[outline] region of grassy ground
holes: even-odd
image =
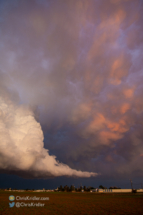
[[[9,215],[16,214],[24,215],[40,214],[38,215],[44,214],[48,214],[52,215],[57,214],[57,215],[78,214],[78,215],[83,214],[85,215],[92,214],[96,215],[101,214],[113,214],[117,215],[120,214],[129,215],[136,214],[134,215],[143,214],[143,194],[119,194],[89,193],[61,193],[63,192],[57,193],[44,193],[20,192],[22,193],[16,192],[8,192],[0,191],[0,214],[11,214]],[[49,197],[49,201],[23,201],[25,200],[17,201],[15,199],[15,203],[20,202],[28,203],[32,202],[36,203],[40,202],[46,205],[43,207],[23,207],[17,208],[15,205],[13,208],[9,208],[9,195],[19,196],[42,197]]]

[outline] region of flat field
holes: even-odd
[[[106,215],[107,214],[116,215],[120,214],[129,215],[135,214],[136,215],[143,215],[143,193],[129,194],[122,194],[88,193],[68,193],[64,192],[54,193],[47,193],[43,192],[39,193],[33,192],[12,192],[0,191],[0,214],[4,215],[17,215],[15,214],[26,215],[46,214],[55,215],[53,214],[62,215],[76,214],[79,215],[88,215],[92,214],[95,215],[102,214]],[[22,202],[26,204],[33,202],[34,204],[40,202],[41,204],[45,204],[44,207],[38,206],[25,206],[17,208],[16,206],[9,208],[9,195],[24,197],[28,197],[26,196],[32,197],[36,196],[37,197],[49,197],[49,200],[44,201],[38,200],[40,201],[26,200],[14,200],[15,204],[18,202],[20,203]]]

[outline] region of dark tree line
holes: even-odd
[[[110,189],[122,189],[120,188],[115,186],[111,186],[111,187],[108,188]],[[105,187],[101,185],[100,184],[99,189],[107,189],[107,187]]]
[[[93,187],[88,187],[84,186],[84,187],[81,186],[77,188],[73,185],[70,186],[70,187],[66,185],[66,186],[63,187],[61,184],[59,188],[58,186],[58,191],[63,191],[63,192],[65,191],[69,192],[73,191],[77,192],[84,191],[90,191],[92,189],[96,189]]]
[[[60,187],[58,187],[58,191],[69,192],[75,192],[73,191],[78,192],[84,191],[89,192],[91,191],[89,190],[95,189],[97,189],[93,187],[89,187],[83,186],[84,187],[81,186],[77,188],[73,185],[69,186],[65,185],[65,186],[60,185]],[[107,187],[101,185],[100,184],[99,189],[107,189]],[[109,187],[109,189],[121,189],[121,188],[114,186],[113,187]]]

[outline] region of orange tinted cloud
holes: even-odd
[[[111,80],[110,78],[110,83],[113,84],[117,85],[121,83],[121,79],[128,74],[128,67],[126,62],[125,61],[124,55],[119,55],[121,56],[114,60],[114,61],[111,68],[110,76]]]
[[[100,113],[98,113],[94,118],[94,120],[90,123],[88,127],[88,131],[92,133],[92,132],[96,132],[98,130],[102,129],[104,126],[104,124],[106,120],[104,116]]]
[[[104,15],[103,13],[101,17],[102,21],[99,26],[99,29],[103,29],[104,28],[112,30],[111,29],[117,30],[119,29],[119,25],[122,23],[126,16],[126,12],[122,9],[119,9],[115,11],[114,14],[113,14],[110,16],[105,17],[105,13]]]
[[[112,122],[114,123],[110,122],[107,124],[107,126],[112,132],[117,131],[119,131],[120,125],[121,124],[117,123]]]
[[[86,104],[87,103],[83,103],[81,104],[74,109],[70,118],[70,121],[75,124],[87,119],[90,115],[91,113],[91,111],[92,103]]]
[[[108,120],[107,123],[107,128],[111,129],[109,130],[113,132],[123,133],[127,131],[128,131],[129,128],[128,128],[127,124],[126,124],[124,119],[121,119],[117,122],[113,122]]]
[[[124,10],[120,9],[119,9],[117,13],[115,15],[115,21],[117,25],[118,23],[118,25],[122,23],[126,16],[126,12]]]
[[[121,107],[120,112],[123,114],[127,112],[130,108],[130,104],[126,103],[124,103]]]
[[[110,144],[112,140],[113,141],[117,140],[123,137],[124,133],[128,131],[129,129],[129,127],[125,121],[126,120],[122,118],[117,122],[115,122],[106,118],[105,117],[103,114],[99,113],[94,116],[92,121],[87,125],[85,129],[83,129],[81,133],[86,137],[91,135],[92,134],[97,134],[100,140],[102,145]]]
[[[115,141],[123,137],[123,135],[119,133],[116,133],[108,131],[101,131],[99,134],[99,138],[101,142],[101,144],[106,145],[111,145],[114,143],[111,141]]]
[[[107,37],[107,34],[103,33],[103,34],[98,37],[98,39],[95,35],[95,40],[94,40],[90,50],[89,49],[87,60],[91,60],[97,56],[101,55],[103,52],[103,48],[100,46],[106,41]]]
[[[132,98],[134,92],[134,88],[132,89],[127,89],[123,91],[124,96],[127,98]]]

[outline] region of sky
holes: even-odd
[[[143,0],[137,0],[30,0],[0,0],[0,7],[0,159],[1,187],[11,187],[16,186],[22,189],[22,186],[38,188],[40,183],[49,188],[69,184],[95,186],[102,184],[106,186],[121,186],[125,188],[130,187],[130,179],[137,183],[143,183],[143,83],[143,14]]]

